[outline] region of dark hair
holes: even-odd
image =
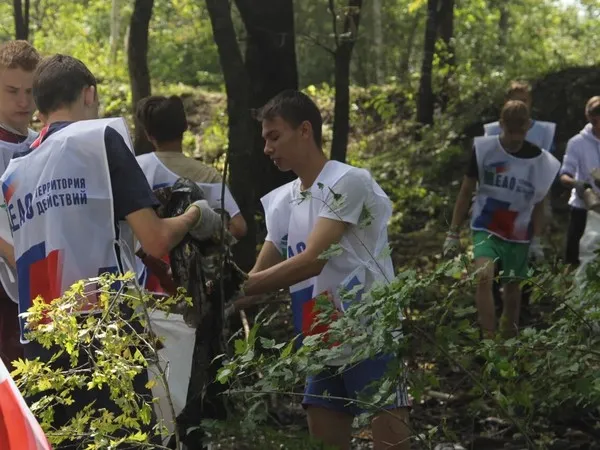
[[[30,43],[24,40],[12,40],[0,45],[0,69],[10,69],[19,68],[27,72],[33,72],[40,60],[40,55]]]
[[[184,106],[182,100],[179,96],[163,97],[165,96],[150,96],[139,101],[136,110],[136,117],[148,135],[160,143],[181,140],[188,127]]]
[[[301,125],[304,121],[308,121],[312,127],[314,141],[320,149],[322,146],[322,117],[318,107],[309,96],[296,90],[286,90],[281,92],[271,99],[261,108],[254,112],[254,116],[258,121],[267,120],[271,120],[277,117],[280,117],[293,127],[296,128]]]
[[[43,114],[47,114],[55,111],[64,106],[68,106],[74,103],[80,95],[83,88],[97,85],[96,79],[82,61],[73,57],[61,54],[57,54],[50,57],[43,59],[36,69],[34,77],[33,88],[33,93],[34,99],[39,111]]]

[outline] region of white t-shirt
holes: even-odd
[[[394,272],[391,257],[385,250],[388,244],[387,225],[392,210],[390,200],[367,171],[334,161],[328,161],[311,187],[305,191],[300,190],[301,182],[297,179],[267,194],[262,200],[265,211],[268,234],[266,239],[279,248],[283,255],[291,258],[305,250],[308,237],[321,217],[346,222],[349,226],[340,241],[338,251],[332,252],[320,274],[291,286],[292,308],[295,331],[305,336],[325,331],[327,327],[314,327],[316,298],[321,294],[327,293],[332,296],[336,308],[343,311],[353,302],[361,301],[363,292],[370,289],[375,282],[387,282],[393,280]],[[351,290],[356,286],[361,286],[351,299],[344,298],[343,293]]]
[[[600,168],[600,140],[593,134],[591,124],[587,124],[579,133],[571,138],[568,142],[560,173],[572,176],[575,180],[589,183],[595,192],[600,194],[600,190],[595,184],[591,172],[593,169]],[[577,194],[575,189],[572,189],[571,195],[568,204],[573,207],[582,209],[586,209],[585,202]]]

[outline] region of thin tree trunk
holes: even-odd
[[[410,72],[410,63],[412,58],[414,45],[421,16],[420,12],[416,12],[412,17],[409,32],[403,52],[402,51],[398,71],[400,83],[405,83],[408,79]]]
[[[147,61],[148,47],[148,34],[149,24],[151,19],[154,0],[135,0],[133,12],[131,17],[128,44],[128,68],[132,94],[132,107],[134,114],[138,101],[151,94],[151,83],[149,70]],[[141,125],[136,120],[135,127],[135,138],[134,145],[136,154],[144,154],[152,151],[152,146],[147,139]]]
[[[383,83],[384,73],[383,42],[382,19],[382,0],[373,0],[373,37],[375,56],[375,80],[377,84]]]
[[[333,135],[331,150],[331,159],[345,162],[347,153],[348,137],[350,126],[349,119],[350,97],[350,68],[352,53],[358,34],[362,4],[362,0],[348,0],[348,5],[345,12],[343,34],[339,35],[337,31],[337,15],[334,4],[334,0],[329,0],[330,8],[333,17],[334,29],[334,36],[336,41],[335,60],[335,103],[334,112]]]
[[[298,90],[298,76],[295,47],[294,9],[292,0],[235,0],[247,32],[245,55],[245,65],[249,79],[249,104],[251,108],[259,108],[280,92],[289,89]],[[261,123],[253,122],[253,138],[255,165],[256,207],[259,211],[261,207],[259,198],[277,187],[289,182],[296,176],[291,172],[281,172],[264,153]]]
[[[256,254],[256,226],[254,218],[254,211],[256,196],[256,189],[254,179],[254,158],[252,146],[247,144],[252,143],[254,123],[250,113],[250,82],[238,44],[232,19],[229,2],[221,0],[206,0],[207,9],[211,20],[214,40],[217,46],[227,94],[227,100],[229,152],[229,164],[230,172],[229,185],[247,223],[248,228],[247,235],[235,246],[236,260],[242,269],[247,270],[253,266]]]
[[[111,9],[110,36],[110,48],[111,46],[110,60],[111,64],[115,64],[117,60],[117,56],[119,44],[119,36],[120,14],[120,4],[119,0],[112,0]]]
[[[442,41],[444,43],[445,51],[443,64],[451,66],[455,66],[455,51],[453,43],[454,31],[454,14],[455,0],[442,0],[442,5],[437,14],[437,35]]]
[[[500,14],[498,26],[499,30],[498,41],[498,51],[496,59],[496,65],[501,66],[504,64],[505,60],[506,50],[509,31],[509,19],[510,17],[507,2],[508,4],[508,0],[504,1],[501,1],[498,6],[500,11]]]
[[[15,26],[15,38],[18,40],[28,40],[29,36],[29,0],[25,0],[23,5],[22,0],[13,0],[13,14]]]
[[[441,8],[439,9],[437,21],[437,33],[444,45],[443,51],[440,57],[440,65],[446,68],[447,70],[443,80],[440,95],[440,102],[443,110],[445,110],[450,100],[453,96],[452,89],[452,78],[454,77],[456,64],[455,51],[453,38],[454,36],[454,12],[455,0],[443,0]]]
[[[422,124],[433,124],[434,106],[434,99],[432,87],[432,72],[436,38],[437,0],[428,0],[427,21],[425,35],[424,48],[421,72],[419,94],[417,106],[417,120]]]

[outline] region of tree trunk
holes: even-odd
[[[24,0],[24,4],[22,0],[13,0],[13,14],[15,25],[15,38],[18,40],[28,40],[29,36],[29,22],[30,4],[30,0]]]
[[[232,19],[229,2],[221,0],[206,0],[207,9],[211,20],[214,40],[217,46],[227,94],[227,100],[229,152],[229,166],[230,170],[229,185],[233,195],[239,205],[248,227],[247,235],[235,247],[236,259],[241,268],[247,271],[253,266],[256,254],[256,226],[254,218],[256,195],[253,148],[247,143],[252,142],[254,125],[250,112],[250,82],[238,44]]]
[[[428,0],[427,20],[425,33],[424,48],[421,72],[420,84],[417,108],[417,120],[422,124],[433,124],[434,106],[434,99],[432,87],[432,74],[433,60],[435,49],[436,38],[437,6],[438,0]]]
[[[452,78],[454,77],[456,65],[455,51],[453,39],[454,29],[454,12],[455,0],[443,0],[438,13],[437,24],[437,34],[444,44],[443,50],[440,56],[440,65],[447,70],[442,83],[440,95],[440,103],[444,111],[453,96],[452,87]]]
[[[114,65],[117,61],[117,56],[119,44],[119,36],[120,14],[120,0],[112,0],[111,9],[110,36],[110,45],[111,49],[110,56],[110,63]]]
[[[442,0],[442,5],[439,10],[436,22],[437,22],[437,36],[444,42],[445,51],[443,64],[451,66],[455,66],[455,51],[453,43],[454,25],[454,14],[455,0]]]
[[[362,0],[348,0],[348,5],[345,12],[343,34],[339,35],[337,31],[337,15],[334,9],[334,0],[329,1],[334,23],[334,36],[336,41],[335,60],[335,103],[334,112],[333,135],[331,150],[331,159],[342,162],[346,160],[348,137],[350,126],[349,119],[350,97],[349,89],[350,85],[350,68],[352,53],[358,34],[362,4]]]
[[[295,47],[294,10],[292,0],[235,0],[246,29],[247,35],[245,54],[245,65],[249,79],[249,104],[251,108],[260,108],[281,91],[289,89],[298,90],[298,76]],[[274,189],[292,180],[296,176],[291,172],[281,172],[264,153],[264,145],[261,123],[253,122],[254,169],[255,183],[257,188],[255,201],[257,210],[261,209],[259,198]]]
[[[148,30],[153,8],[154,0],[135,0],[133,12],[131,16],[128,44],[128,68],[132,94],[132,108],[135,116],[135,111],[138,101],[151,94],[151,87],[150,76],[147,62],[148,44]],[[152,148],[143,131],[142,127],[136,120],[134,146],[137,155],[151,152]]]
[[[509,30],[509,18],[508,1],[501,1],[498,6],[500,11],[499,24],[498,47],[499,47],[496,60],[496,65],[501,66],[504,64]]]
[[[383,42],[382,19],[382,0],[373,0],[373,37],[375,56],[375,80],[377,84],[383,83],[384,73]]]
[[[401,84],[407,82],[410,72],[410,63],[412,58],[414,45],[421,16],[421,14],[418,10],[412,17],[408,36],[404,50],[401,54],[401,57],[398,70],[399,79]]]

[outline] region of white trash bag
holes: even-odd
[[[596,252],[600,247],[600,213],[588,209],[586,227],[584,233],[580,241],[579,248],[579,254],[580,264],[575,274],[575,278],[580,285],[585,282],[585,274],[586,266],[597,257]]]

